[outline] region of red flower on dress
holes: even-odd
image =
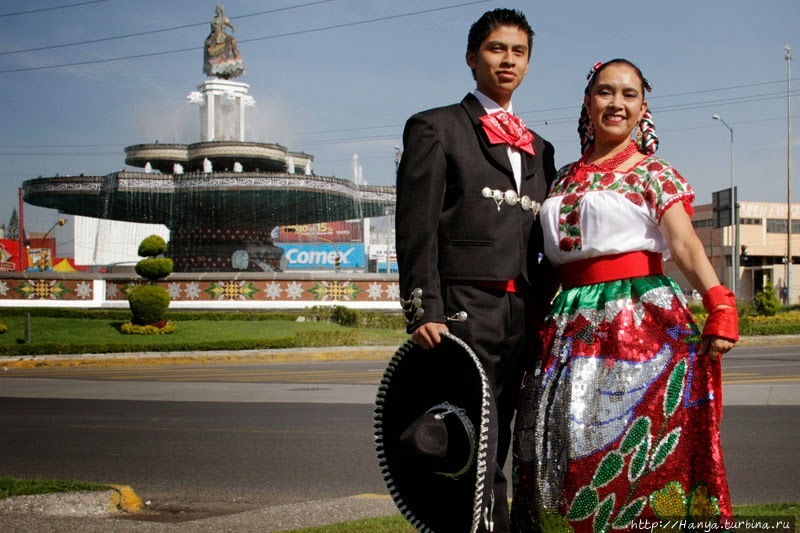
[[[564,197],[562,204],[563,205],[572,205],[576,203],[578,199],[578,195],[573,193],[568,195]]]
[[[642,197],[639,193],[631,192],[625,193],[625,197],[635,204],[639,206],[643,205],[644,201]]]
[[[579,210],[572,210],[574,211],[570,212],[566,219],[566,222],[571,225],[576,225],[580,220]]]
[[[662,188],[665,193],[672,194],[677,194],[678,190],[675,185],[672,181],[667,181],[663,183]]]
[[[656,201],[656,197],[655,193],[651,190],[647,190],[645,193],[645,199],[648,203],[649,204],[655,206]]]
[[[602,176],[600,182],[603,186],[607,186],[613,183],[616,176],[612,173],[607,173]]]
[[[560,250],[567,252],[572,250],[574,247],[574,241],[573,239],[569,237],[565,237],[560,240],[559,245]]]
[[[659,171],[663,169],[663,165],[656,161],[649,164],[648,163],[647,169],[650,171]]]
[[[625,178],[625,182],[629,185],[635,185],[638,181],[638,176],[634,173],[629,173]]]

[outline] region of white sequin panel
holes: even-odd
[[[672,357],[672,349],[665,345],[660,352],[648,361],[640,362],[614,361],[611,366],[607,366],[607,359],[592,357],[573,357],[570,366],[570,388],[572,403],[570,410],[570,459],[587,456],[606,447],[620,437],[633,415],[634,409],[641,401],[648,387],[666,368]]]

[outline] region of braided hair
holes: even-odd
[[[659,142],[651,112],[649,108],[643,115],[637,128],[642,132],[641,139],[637,139],[640,152],[649,156],[654,154],[658,147]],[[595,63],[587,75],[588,82],[584,92],[587,96],[594,85],[597,73],[612,64],[623,64],[632,67],[642,82],[643,91],[652,92],[652,84],[644,77],[640,69],[630,61],[618,58],[605,63],[599,62]],[[594,143],[591,122],[585,105],[583,103],[578,123],[578,131],[580,138],[581,154],[585,153]]]

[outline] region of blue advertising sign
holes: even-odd
[[[359,243],[323,244],[275,243],[283,249],[284,253],[282,262],[286,264],[286,270],[313,269],[334,269],[334,264],[337,254],[340,261],[339,268],[343,270],[366,268],[366,257],[364,245]]]

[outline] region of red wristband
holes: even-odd
[[[737,343],[739,339],[738,322],[738,310],[734,307],[729,307],[725,308],[717,308],[710,312],[705,323],[701,337],[715,336],[723,338]]]
[[[734,293],[724,286],[720,284],[707,290],[702,300],[703,304],[706,311],[710,314],[720,305],[726,305],[736,309],[736,301]]]

